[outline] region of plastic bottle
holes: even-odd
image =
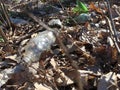
[[[34,62],[38,61],[42,52],[46,50],[49,50],[52,44],[55,42],[56,38],[53,33],[52,31],[44,31],[42,32],[41,32],[35,37],[30,40],[25,47],[25,52],[23,56],[23,60],[28,63]]]

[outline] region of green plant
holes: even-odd
[[[76,2],[76,7],[73,8],[73,12],[76,13],[87,13],[88,11],[88,9],[85,4],[78,0]]]

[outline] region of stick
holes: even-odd
[[[83,86],[82,81],[80,76],[80,72],[76,71],[78,70],[78,67],[75,62],[74,62],[69,54],[68,50],[67,49],[63,43],[62,42],[60,38],[61,37],[58,37],[56,30],[54,30],[48,26],[46,25],[40,20],[32,14],[28,12],[27,11],[28,16],[32,18],[33,20],[46,29],[52,31],[55,35],[61,47],[68,58],[73,68],[75,69],[76,73],[76,79],[75,77],[74,81],[77,85],[78,86],[77,90],[83,90]]]
[[[110,9],[110,3],[109,0],[106,0],[107,3],[109,14],[110,15],[110,20],[107,18],[108,21],[109,22],[110,31],[112,32],[113,39],[115,46],[117,49],[119,54],[120,54],[120,48],[118,44],[117,31],[116,31],[115,25],[114,25],[114,21],[112,20],[112,13]],[[111,22],[110,21],[111,21]]]

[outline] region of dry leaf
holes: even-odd
[[[36,89],[34,90],[53,90],[51,87],[44,85],[36,83],[34,85]]]
[[[99,9],[101,8],[96,7],[94,3],[92,1],[89,6],[90,10],[92,11],[96,11],[98,13],[103,14],[101,10]]]

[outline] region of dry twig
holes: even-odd
[[[4,0],[0,0],[0,8],[1,8],[4,15],[5,15],[6,21],[10,29],[11,30],[12,30],[12,26],[11,21],[9,17],[8,12],[3,1]]]
[[[32,14],[26,11],[26,12],[30,18],[31,17],[35,22],[39,23],[39,25],[40,25],[48,30],[53,31],[53,32],[55,35],[61,47],[68,58],[72,66],[72,68],[73,66],[75,70],[77,75],[75,79],[74,80],[74,81],[77,85],[78,86],[78,90],[83,90],[83,87],[82,82],[80,77],[80,73],[76,70],[78,70],[78,66],[77,66],[75,62],[74,64],[74,62],[69,54],[68,50],[67,49],[63,43],[62,42],[60,38],[60,36],[59,38],[56,32],[56,30],[54,30],[48,26],[46,25],[40,20]],[[59,35],[60,35],[60,34],[59,33]]]
[[[112,18],[112,13],[110,9],[110,4],[109,0],[106,0],[107,2],[108,9],[110,17],[110,21],[109,18],[106,17],[106,18],[108,21],[109,26],[110,30],[110,32],[112,32],[113,41],[117,50],[118,50],[119,55],[120,53],[120,48],[118,44],[117,32],[115,27],[114,22],[112,19],[113,17]]]

